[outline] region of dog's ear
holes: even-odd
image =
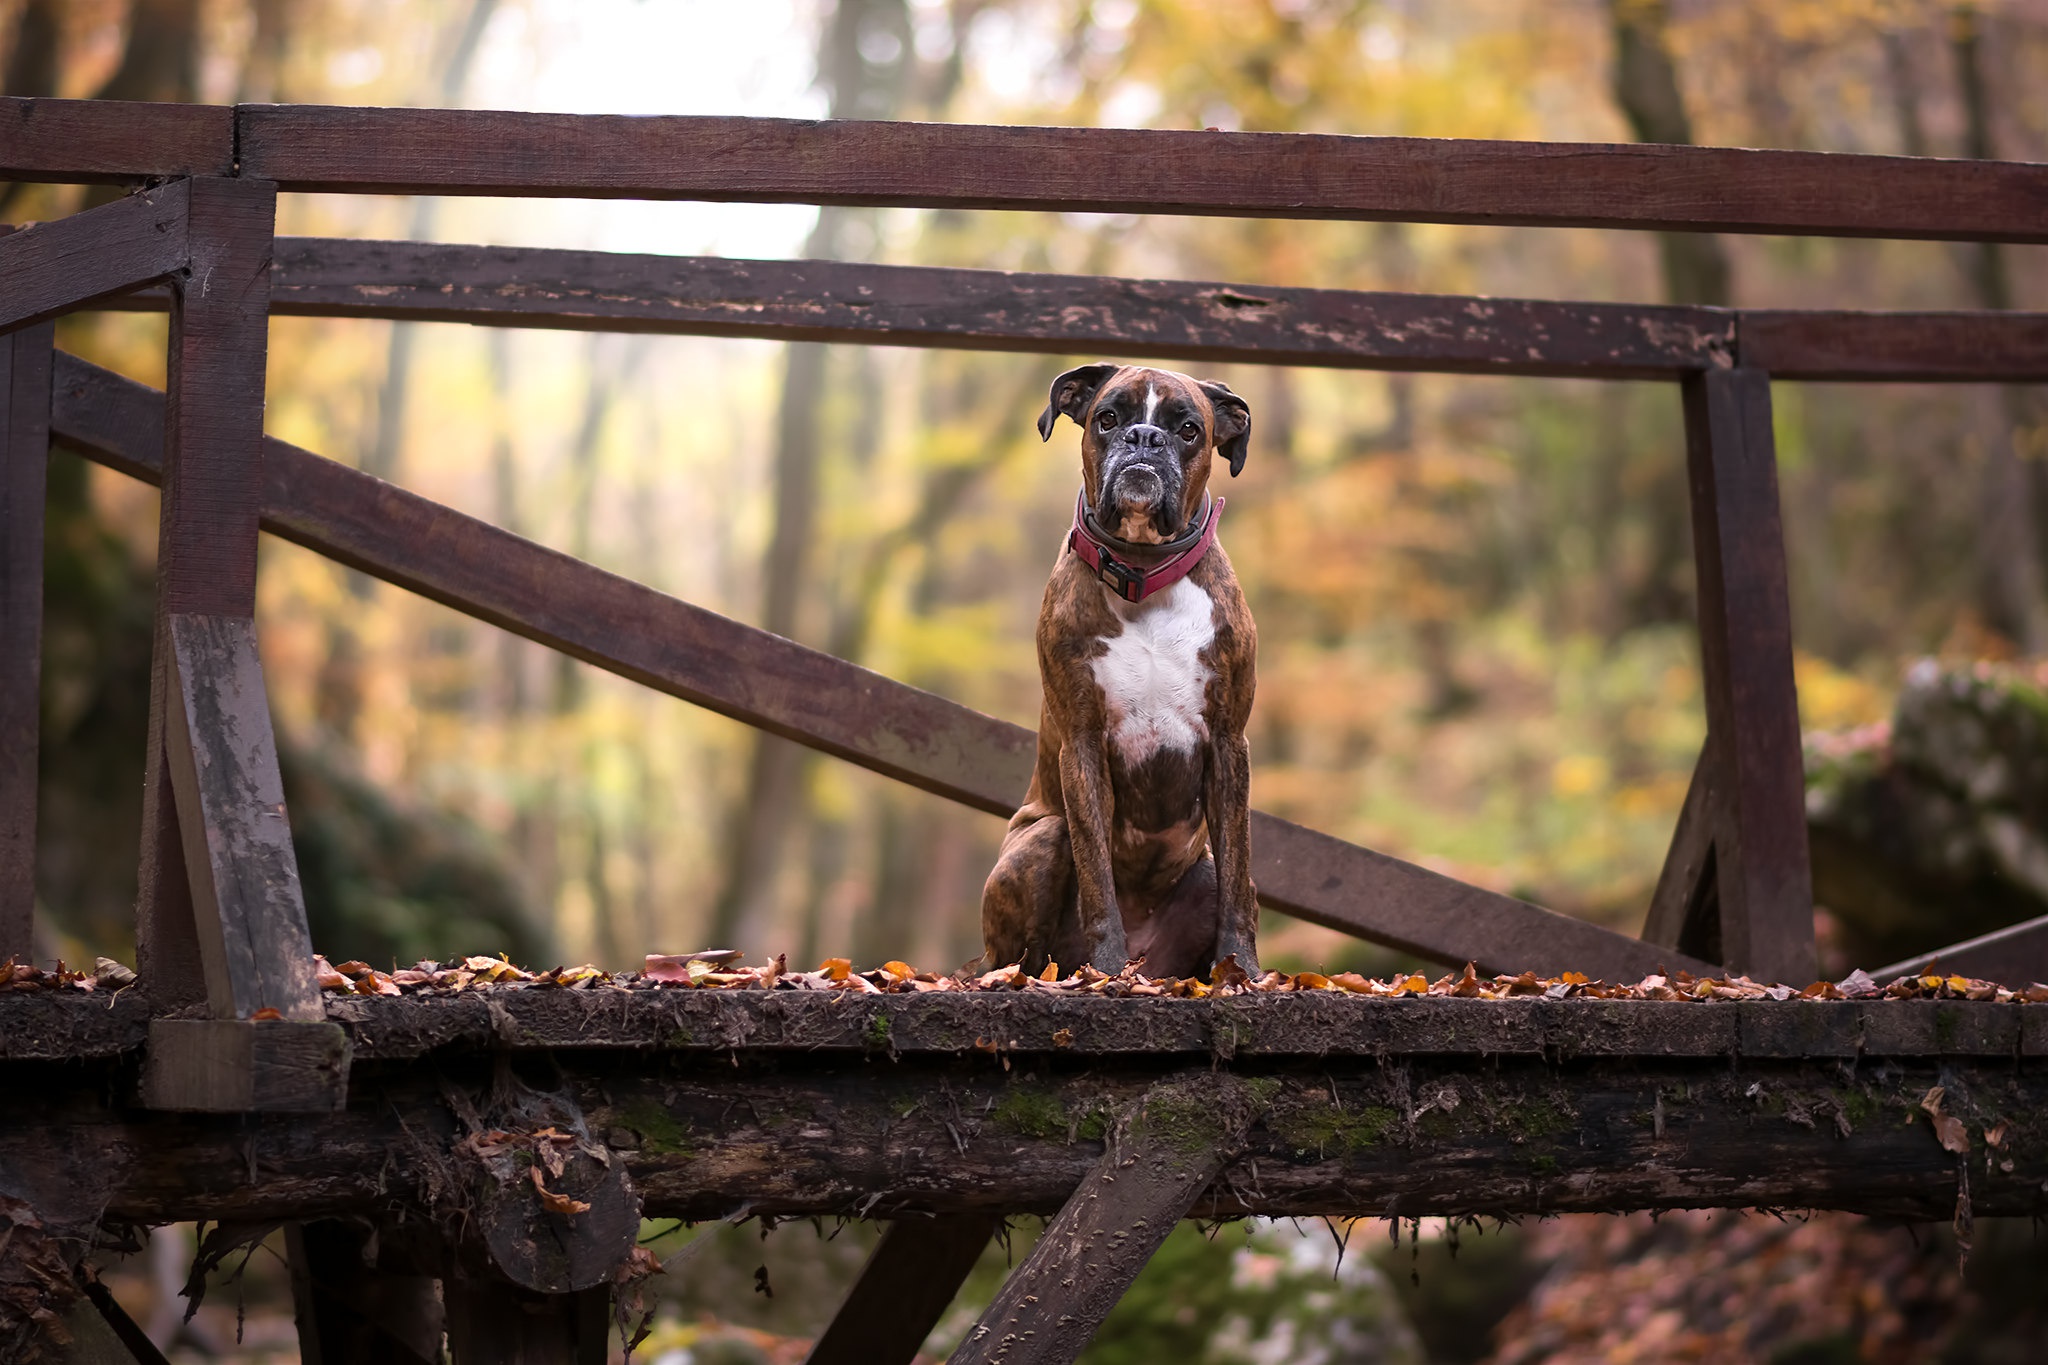
[[[1220,381],[1200,381],[1199,386],[1211,403],[1213,411],[1215,448],[1228,462],[1231,475],[1235,477],[1240,474],[1247,455],[1250,426],[1249,405]]]
[[[1043,440],[1049,440],[1058,416],[1064,414],[1078,424],[1102,385],[1122,367],[1114,363],[1096,363],[1078,367],[1059,375],[1051,384],[1047,405],[1037,420],[1037,429]]]

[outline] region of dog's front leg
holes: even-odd
[[[1211,745],[1205,777],[1205,795],[1210,840],[1216,864],[1218,896],[1217,960],[1235,954],[1239,966],[1255,977],[1261,973],[1256,950],[1257,905],[1250,870],[1249,827],[1249,745],[1241,731],[1222,735]]]
[[[1112,975],[1122,970],[1128,960],[1128,945],[1115,889],[1110,837],[1114,808],[1105,737],[1100,731],[1068,733],[1060,755],[1062,793],[1076,875],[1081,933],[1092,967]]]

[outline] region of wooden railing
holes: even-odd
[[[274,802],[275,761],[251,627],[258,528],[640,682],[979,809],[1006,815],[1023,792],[1033,742],[1027,731],[620,578],[261,434],[266,316],[277,313],[1402,370],[1676,380],[1685,406],[1709,736],[1640,942],[1260,814],[1254,821],[1255,879],[1268,906],[1445,962],[1620,976],[1714,965],[1801,982],[1815,970],[1784,554],[1770,421],[1770,379],[2048,380],[2048,317],[2032,314],[1789,312],[1526,301],[789,261],[744,261],[272,236],[276,193],[293,191],[635,197],[2048,241],[2048,166],[1721,149],[1234,134],[245,106],[233,109],[0,100],[0,178],[159,187],[0,240],[0,331],[6,332],[4,673],[0,673],[0,954],[27,951],[32,884],[41,468],[51,435],[165,489],[139,933],[142,976],[161,1013],[205,999],[209,1021],[165,1022],[160,1056],[194,1050],[177,1074],[237,1075],[215,1102],[187,1088],[189,1107],[263,1107],[237,1028],[259,1009],[278,1009],[324,1057],[295,870]],[[50,350],[49,319],[89,305],[170,310],[169,392],[164,395]]]
[[[126,184],[141,194],[0,240],[0,958],[28,952],[32,912],[44,473],[52,437],[163,489],[138,938],[144,1000],[91,1005],[90,1027],[9,1036],[7,1057],[124,1067],[141,1036],[143,1110],[285,1115],[255,1122],[136,1111],[109,1071],[88,1104],[38,1080],[7,1150],[40,1201],[138,1220],[387,1215],[394,1248],[422,1234],[469,1091],[509,1089],[513,1054],[540,1050],[601,1105],[683,1115],[706,1148],[606,1138],[609,1190],[643,1181],[650,1210],[695,1218],[760,1206],[782,1214],[920,1212],[895,1223],[811,1360],[910,1360],[1004,1212],[1065,1205],[958,1354],[1069,1361],[1169,1227],[1192,1209],[1353,1214],[1807,1202],[1922,1217],[1947,1198],[1948,1153],[1896,1124],[1850,1124],[1835,1067],[1876,1056],[1863,1102],[1913,1114],[1969,1066],[2012,1116],[2038,1112],[2040,1083],[2013,1068],[2048,1045],[2017,1005],[1439,1001],[1370,1014],[1313,994],[1204,1002],[980,996],[922,1009],[932,998],[811,997],[809,1014],[763,994],[543,994],[324,1004],[317,990],[254,635],[256,544],[262,530],[636,681],[989,813],[1008,814],[1030,773],[1030,732],[565,556],[262,433],[267,316],[280,313],[1359,368],[1676,381],[1685,415],[1708,733],[1640,942],[1261,814],[1253,817],[1254,878],[1272,908],[1450,963],[1628,978],[1663,965],[1804,982],[1815,966],[1800,749],[1770,404],[1771,380],[2048,381],[2048,315],[1756,311],[1505,300],[856,265],[274,238],[279,191],[641,197],[2048,241],[2048,166],[1736,150],[1203,133],[0,100],[0,179]],[[602,1303],[643,1207],[625,1194],[564,1244],[624,1239],[571,1274],[537,1266],[516,1199],[483,1214],[491,1276],[444,1248],[432,1283],[364,1265],[362,1244],[330,1222],[292,1225],[302,1331],[338,1359],[359,1315],[446,1314],[457,1359],[601,1358]],[[1100,1158],[1049,1128],[973,1155],[954,1121],[925,1108],[937,1077],[955,1115],[999,1112],[1016,1051],[1057,1056],[1123,1117]],[[169,310],[168,385],[161,393],[53,349],[52,318],[86,306]],[[1990,975],[2048,957],[2048,919],[1950,950],[1945,964]],[[1979,1210],[2038,1213],[2038,1170],[1978,1175]],[[1756,1082],[1727,1070],[1738,1056],[1765,1067],[1791,1128],[1755,1138]],[[843,1062],[881,1037],[911,1060],[881,1083]],[[378,1078],[343,1116],[351,1054],[346,1022]],[[119,1167],[119,1200],[79,1201],[69,1183]],[[1557,1123],[1560,1059],[1581,1055],[1571,1123]],[[666,1070],[677,1047],[730,1059],[678,1081]],[[1248,1192],[1216,1181],[1239,1148],[1256,1155]],[[795,1088],[810,1095],[804,1123],[763,1124]],[[782,1047],[767,1067],[738,1068],[744,1038]],[[599,1041],[645,1063],[636,1071],[591,1059]],[[1256,1087],[1227,1063],[1278,1059]],[[1109,1246],[1084,1275],[1062,1249]],[[1970,1216],[1969,1173],[1957,1162],[1957,1219]],[[1004,1070],[974,1062],[986,1028]]]

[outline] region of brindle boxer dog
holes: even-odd
[[[1046,440],[1061,413],[1081,426],[1082,485],[1075,522],[1046,589],[1036,633],[1043,697],[1035,773],[983,892],[984,966],[1020,963],[1036,974],[1050,959],[1067,971],[1083,962],[1111,974],[1139,959],[1150,976],[1202,975],[1226,956],[1257,976],[1255,894],[1249,870],[1247,721],[1255,684],[1255,627],[1216,531],[1224,503],[1207,492],[1214,453],[1237,475],[1246,457],[1250,420],[1247,404],[1222,384],[1156,369],[1093,363],[1058,376],[1037,426]]]

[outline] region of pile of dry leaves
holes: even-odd
[[[922,972],[898,960],[861,973],[846,958],[829,958],[814,971],[790,971],[783,956],[760,968],[740,965],[738,952],[725,950],[693,954],[648,955],[644,972],[612,974],[588,965],[529,973],[498,957],[471,957],[449,964],[425,962],[387,974],[358,961],[334,966],[317,959],[323,990],[370,995],[445,994],[486,987],[653,990],[668,988],[830,990],[870,993],[969,992],[1024,990],[1103,995],[1202,998],[1215,994],[1319,991],[1368,997],[1587,998],[1670,1001],[1916,998],[2048,1003],[2048,983],[2012,990],[1990,982],[1951,975],[1904,976],[1882,987],[1859,970],[1838,983],[1818,981],[1801,989],[1755,982],[1746,977],[1696,977],[1684,972],[1650,975],[1634,983],[1605,983],[1572,971],[1552,979],[1529,973],[1481,978],[1471,965],[1432,981],[1419,974],[1372,980],[1359,975],[1267,972],[1253,979],[1227,957],[1206,981],[1195,978],[1147,978],[1134,965],[1113,976],[1085,966],[1063,977],[1055,964],[1035,977],[1014,966],[979,974]]]
[[[1034,977],[1015,965],[980,974],[924,972],[898,960],[867,971],[855,971],[847,958],[827,958],[815,971],[791,971],[783,954],[764,966],[742,966],[735,950],[650,956],[642,972],[610,973],[591,965],[527,971],[501,957],[473,956],[446,963],[427,961],[386,973],[357,960],[335,966],[322,956],[314,959],[321,990],[331,993],[366,995],[445,995],[475,989],[760,989],[849,991],[862,993],[975,992],[1023,990],[1117,996],[1193,998],[1242,993],[1326,992],[1379,998],[1440,997],[1492,999],[1575,998],[1658,1001],[1932,999],[2048,1003],[2048,983],[2015,990],[1979,979],[1940,974],[1908,975],[1881,986],[1859,969],[1838,982],[1817,981],[1803,988],[1756,982],[1744,976],[1696,977],[1683,971],[1649,975],[1634,983],[1608,983],[1574,972],[1547,978],[1529,972],[1480,978],[1472,965],[1432,981],[1418,973],[1373,980],[1351,972],[1337,974],[1267,972],[1254,978],[1227,957],[1208,978],[1146,978],[1135,964],[1112,976],[1086,966],[1063,976],[1055,964]],[[47,970],[9,960],[0,964],[0,991],[29,989],[114,990],[136,979],[124,966],[101,957],[94,971]]]

